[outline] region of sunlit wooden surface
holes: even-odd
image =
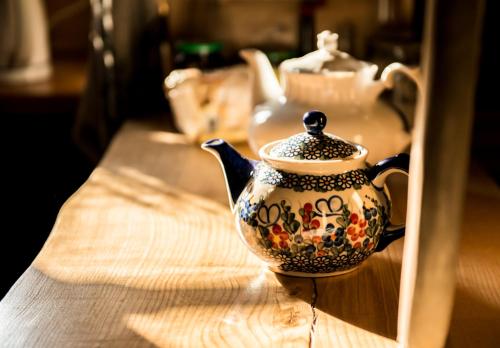
[[[222,174],[215,159],[195,146],[187,143],[183,136],[167,131],[163,124],[129,122],[119,133],[104,159],[88,180],[64,205],[48,241],[34,262],[0,303],[0,341],[2,346],[63,347],[92,346],[174,346],[257,347],[281,346],[302,347],[374,347],[395,346],[402,240],[395,243],[383,252],[373,256],[358,270],[345,276],[313,280],[275,275],[247,250],[236,233],[228,207]],[[471,186],[466,205],[463,244],[458,272],[458,290],[449,341],[451,347],[494,346],[500,339],[500,293],[500,235],[495,212],[500,210],[500,195],[497,187],[477,183]]]

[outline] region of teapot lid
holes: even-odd
[[[342,51],[338,50],[338,34],[325,30],[317,35],[317,44],[318,50],[312,52],[307,54],[302,57],[286,60],[281,64],[280,68],[287,71],[301,73],[324,74],[344,72],[345,73],[351,73],[356,72],[373,64],[356,59],[347,53]]]
[[[324,127],[326,126],[327,118],[322,112],[314,110],[304,114],[303,118],[303,122],[306,132],[297,134],[276,143],[269,151],[270,156],[277,159],[317,161],[347,160],[356,157],[361,152],[359,147],[339,137],[323,132]]]

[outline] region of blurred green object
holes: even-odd
[[[218,42],[182,42],[177,44],[177,51],[187,54],[208,54],[222,51],[223,46],[222,43]]]
[[[204,70],[217,68],[224,65],[224,61],[222,55],[223,44],[214,40],[213,42],[181,42],[176,45],[176,53],[174,61],[176,68],[188,68],[192,67]]]

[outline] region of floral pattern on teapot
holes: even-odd
[[[329,194],[318,197],[315,201],[307,202],[297,208],[285,200],[271,204],[267,203],[263,197],[254,200],[250,192],[240,198],[237,208],[239,219],[249,227],[251,235],[245,233],[245,239],[253,238],[254,250],[263,258],[285,272],[330,273],[346,271],[354,268],[374,252],[381,234],[388,222],[388,211],[378,200],[367,195],[362,209],[349,208],[350,204],[332,190]]]
[[[299,160],[307,159],[308,160],[329,160],[342,158],[342,159],[350,157],[357,152],[356,147],[341,140],[333,138],[329,136],[313,136],[306,133],[293,136],[288,141],[278,145],[271,151],[271,155],[284,158],[291,158]]]
[[[351,188],[359,189],[364,185],[370,184],[366,171],[361,169],[349,171],[348,172],[335,175],[323,175],[319,176],[306,174],[302,175],[276,170],[268,166],[260,166],[256,172],[256,177],[259,182],[272,185],[283,188],[289,188],[299,192],[308,191],[325,192],[333,190],[340,191]]]

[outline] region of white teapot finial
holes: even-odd
[[[331,53],[337,51],[338,47],[338,39],[339,35],[328,30],[325,30],[318,34],[317,35],[317,47],[320,49],[326,50]]]

